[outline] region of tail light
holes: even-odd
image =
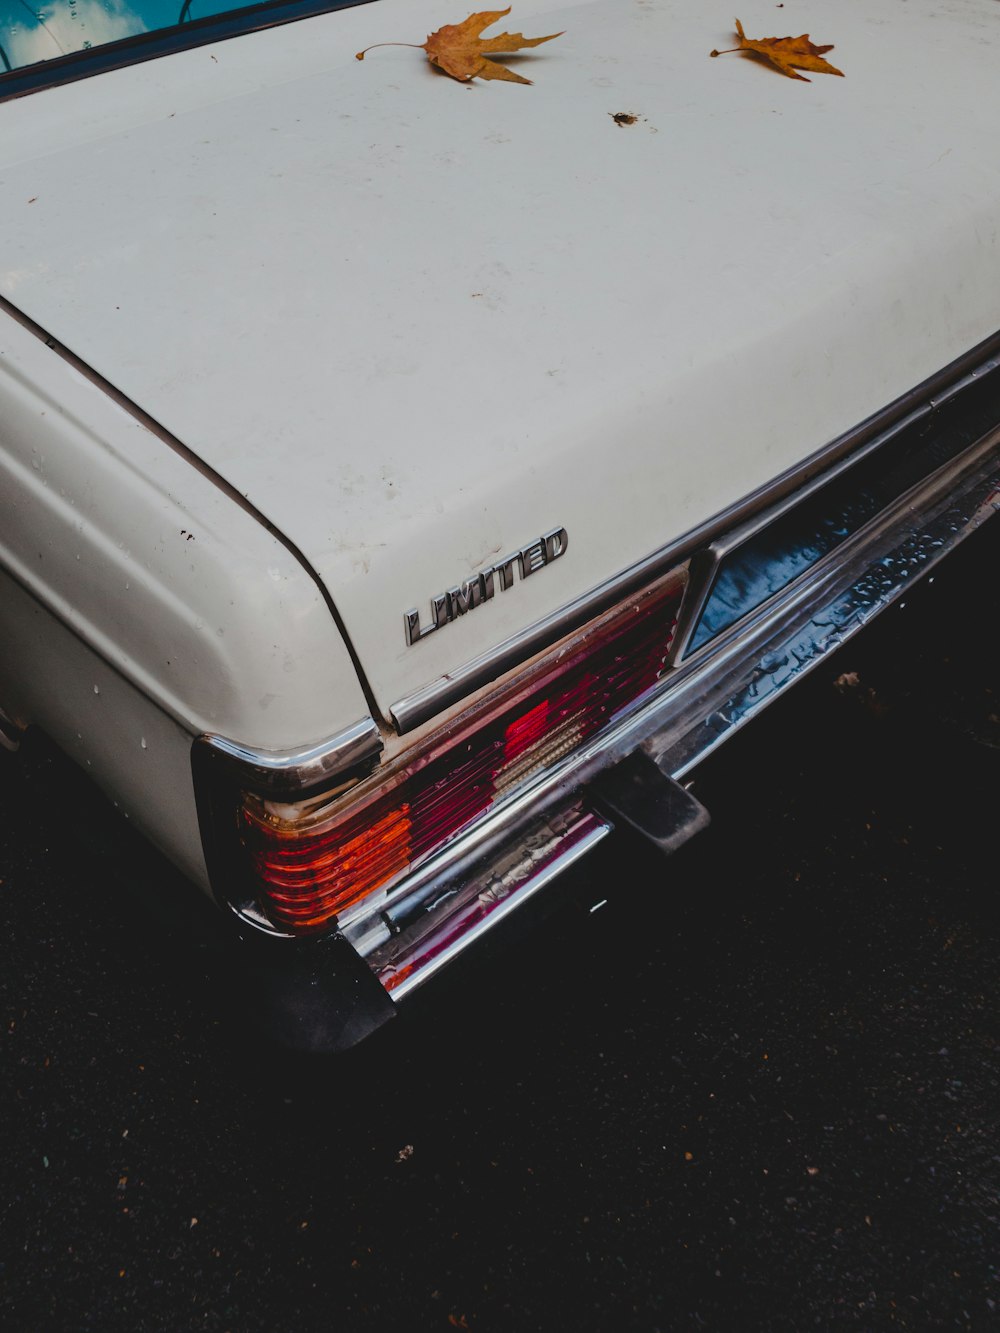
[[[361,901],[386,890],[542,769],[547,769],[610,723],[658,682],[664,671],[684,582],[676,575],[599,620],[590,630],[549,654],[512,685],[461,719],[443,736],[346,793],[325,793],[289,806],[244,791],[238,813],[240,840],[265,914],[279,928],[299,933],[325,928]]]

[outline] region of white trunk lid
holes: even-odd
[[[741,14],[750,36],[810,31],[847,75],[795,82],[741,55],[709,60],[709,50],[732,44],[730,0],[521,1],[506,26],[529,34],[566,33],[516,63],[535,85],[459,84],[430,70],[419,51],[384,48],[359,65],[353,52],[373,41],[421,41],[430,29],[465,16],[465,7],[386,0],[96,77],[0,106],[4,296],[93,367],[237,488],[302,551],[331,594],[383,710],[576,598],[748,493],[1000,327],[1000,168],[995,144],[1000,105],[996,0],[847,0],[835,7],[811,2]],[[431,598],[560,526],[570,537],[564,557],[410,648],[403,613],[415,607],[426,625]]]

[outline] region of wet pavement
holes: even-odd
[[[358,1052],[338,1061],[301,1062],[262,1050],[233,1013],[210,949],[181,949],[176,922],[152,927],[113,875],[114,844],[75,845],[49,813],[64,780],[45,753],[0,763],[0,1061],[0,1325],[5,1331],[92,1330],[609,1330],[1000,1329],[1000,997],[996,858],[999,673],[995,648],[997,541],[990,538],[781,703],[699,771],[696,790],[714,816],[711,828],[668,863],[622,843],[604,846],[545,921],[444,985]]]

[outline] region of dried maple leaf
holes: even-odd
[[[843,77],[844,73],[822,58],[825,53],[833,49],[832,45],[817,46],[810,41],[807,33],[799,37],[769,38],[754,40],[746,38],[740,20],[735,19],[739,47],[726,51],[713,50],[710,54],[713,58],[722,54],[745,51],[766,61],[790,78],[808,81],[803,75],[796,73],[796,69],[805,69],[815,73],[826,73]]]
[[[476,77],[486,80],[495,79],[527,84],[532,82],[486,56],[514,52],[524,48],[534,47],[564,34],[558,33],[536,38],[526,38],[520,33],[512,34],[506,33],[490,38],[482,39],[482,30],[511,12],[509,7],[503,10],[472,13],[463,23],[444,26],[428,36],[424,44],[398,43],[379,43],[374,45],[409,45],[425,51],[430,62],[455,79],[467,82]],[[358,61],[363,59],[370,47],[355,54]]]

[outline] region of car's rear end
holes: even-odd
[[[987,0],[952,7],[853,4],[796,18],[834,43],[847,78],[799,84],[748,61],[710,62],[732,19],[720,6],[527,2],[517,25],[567,34],[532,58],[535,87],[464,87],[426,69],[413,51],[385,51],[358,66],[357,48],[412,33],[413,6],[384,0],[48,90],[7,105],[22,146],[5,164],[13,254],[3,293],[12,317],[149,428],[264,531],[320,596],[340,644],[326,685],[314,610],[255,601],[265,553],[218,587],[249,643],[291,663],[286,683],[239,689],[221,727],[179,704],[176,719],[188,736],[206,883],[239,924],[277,957],[307,939],[345,982],[336,1030],[352,1040],[625,821],[667,853],[706,822],[682,781],[700,759],[909,586],[997,508],[1000,411],[1000,172],[992,148],[996,39]],[[355,688],[336,687],[349,659]],[[233,682],[250,668],[227,658]]]
[[[357,729],[330,746],[327,776],[316,782],[317,753],[289,756],[279,768],[216,737],[204,737],[194,751],[205,829],[218,887],[237,913],[260,929],[290,937],[335,933],[350,942],[395,1002],[404,998],[623,823],[668,854],[707,822],[707,814],[682,784],[696,763],[897,599],[1000,507],[1000,345],[995,342],[876,422],[846,439],[795,479],[798,485],[742,518],[712,527],[667,550],[594,597],[598,613],[478,692],[478,700],[385,762],[377,728]]]

